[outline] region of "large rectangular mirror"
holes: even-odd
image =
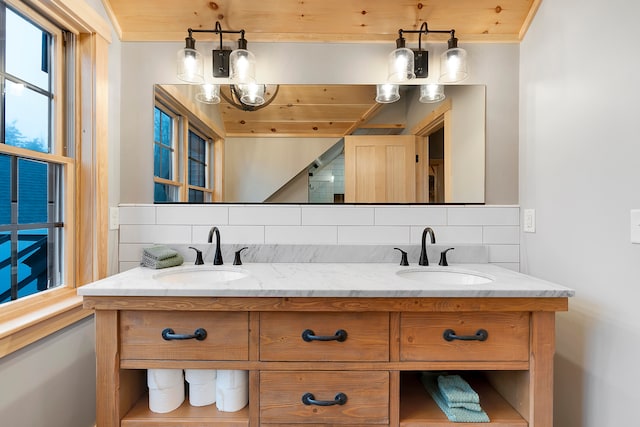
[[[191,112],[197,121],[214,133],[211,137],[221,144],[214,154],[220,157],[216,164],[223,170],[211,175],[219,190],[210,200],[239,203],[485,203],[485,85],[457,85],[444,87],[445,99],[435,103],[420,103],[420,85],[400,86],[400,99],[392,103],[376,103],[376,85],[289,85],[267,86],[265,95],[268,105],[255,110],[238,103],[230,86],[221,86],[220,104],[202,103],[202,87],[189,85],[155,85],[156,103],[179,105]]]

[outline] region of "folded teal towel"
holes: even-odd
[[[437,375],[429,373],[423,373],[421,376],[421,381],[426,389],[440,408],[445,414],[450,421],[455,422],[469,423],[473,422],[478,423],[490,422],[488,415],[482,410],[479,411],[467,409],[463,407],[450,407],[440,390],[437,379]]]
[[[479,396],[461,376],[457,375],[438,375],[437,380],[438,386],[440,391],[447,403],[451,407],[460,407],[476,411],[480,411],[482,410],[479,404]]]
[[[182,265],[184,260],[180,254],[176,254],[175,256],[159,260],[148,257],[144,254],[141,261],[141,265],[149,268],[158,269],[167,268]]]
[[[155,260],[159,260],[159,261],[174,257],[174,256],[178,255],[178,252],[165,246],[159,245],[154,246],[143,249],[143,256]]]

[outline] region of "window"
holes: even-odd
[[[184,202],[195,203],[210,202],[221,199],[220,189],[216,187],[216,182],[221,182],[221,156],[215,156],[216,148],[221,149],[222,140],[217,137],[214,124],[208,123],[208,119],[197,111],[190,110],[185,105],[198,105],[193,101],[182,99],[179,93],[168,94],[161,86],[157,86],[154,113],[154,202],[160,203],[169,202]]]
[[[0,358],[92,314],[91,310],[84,310],[75,287],[106,276],[107,258],[99,255],[106,253],[108,242],[107,176],[108,94],[108,45],[111,33],[107,22],[84,6],[76,9],[70,15],[67,1],[55,2],[44,0],[2,0],[0,4],[0,340]]]
[[[48,22],[24,15],[0,3],[0,11],[6,36],[0,49],[3,55],[0,83],[4,89],[0,115],[2,142],[6,145],[24,149],[22,153],[0,154],[0,280],[0,303],[5,303],[59,286],[63,283],[63,249],[64,225],[62,207],[63,169],[72,164],[72,159],[66,158],[62,163],[50,155],[60,154],[62,143],[57,144],[53,135],[62,135],[61,129],[55,129],[54,122],[57,105],[62,104],[63,94],[53,77],[55,73],[64,74],[64,66],[60,61],[60,70],[54,69],[55,57],[54,52],[62,50],[63,32]]]
[[[203,137],[198,134],[196,130],[189,130],[188,145],[188,202],[198,202],[211,201],[211,196],[212,190],[208,189],[210,178],[209,169],[210,143]]]
[[[177,119],[174,114],[170,113],[168,108],[163,106],[156,106],[154,110],[154,174],[155,178],[154,187],[154,201],[159,202],[175,202],[179,200],[179,192],[180,184],[176,179],[178,174],[176,170],[177,160],[176,162],[177,132]]]

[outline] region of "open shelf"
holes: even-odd
[[[482,380],[469,380],[471,386],[479,394],[481,406],[490,418],[490,423],[455,423],[450,421],[423,387],[416,372],[405,372],[401,377],[400,420],[400,427],[449,427],[462,424],[466,427],[528,427],[527,421],[487,383]]]
[[[134,406],[121,421],[121,427],[151,427],[199,426],[197,427],[211,426],[248,427],[249,423],[249,410],[248,406],[237,412],[222,412],[218,411],[215,404],[201,407],[195,407],[190,405],[187,397],[180,407],[171,412],[162,414],[150,412],[148,402],[148,394],[145,394]]]

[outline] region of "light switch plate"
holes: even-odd
[[[109,210],[109,229],[112,230],[117,230],[119,227],[119,208],[117,207],[110,207]]]
[[[525,209],[523,213],[523,231],[526,232],[531,233],[535,233],[535,209]]]
[[[630,232],[631,242],[634,243],[640,244],[640,209],[631,210],[630,217]]]

